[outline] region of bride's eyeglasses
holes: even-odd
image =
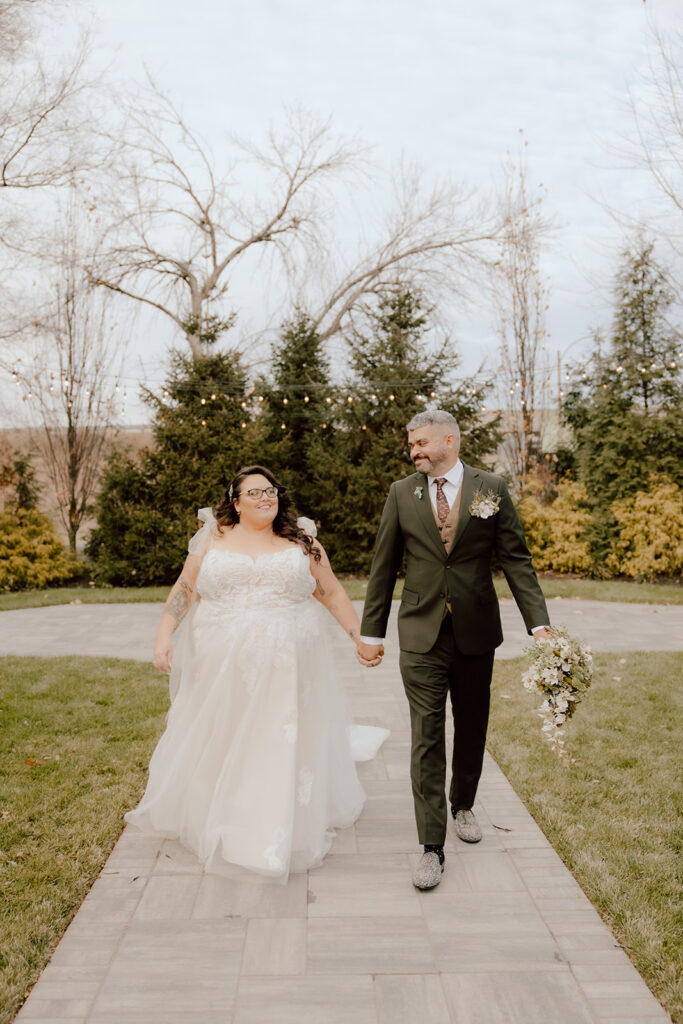
[[[249,497],[255,500],[259,500],[264,495],[270,498],[275,498],[278,494],[278,487],[271,486],[264,489],[258,488],[254,488],[250,489],[245,492]]]

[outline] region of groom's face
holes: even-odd
[[[432,476],[437,476],[451,469],[457,461],[458,453],[454,435],[435,424],[430,424],[408,432],[408,441],[410,456],[417,470]]]

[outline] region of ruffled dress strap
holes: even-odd
[[[204,524],[192,537],[188,544],[188,550],[189,554],[202,558],[208,549],[212,540],[217,534],[217,522],[212,510],[209,506],[198,510],[196,518]]]
[[[305,517],[299,517],[297,520],[297,526],[309,536],[315,539],[317,535],[317,528],[315,522],[309,518]]]

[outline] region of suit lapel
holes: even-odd
[[[414,492],[416,488],[411,482],[412,499],[417,507],[417,513],[428,536],[441,557],[445,555],[443,542],[434,517],[429,491],[429,482],[426,474],[420,473],[414,476],[416,486],[422,489],[422,499],[418,498]]]
[[[481,478],[479,472],[463,463],[464,470],[461,488],[461,495],[459,517],[453,541],[449,553],[455,548],[471,518],[469,507],[471,503],[475,492],[480,483]]]

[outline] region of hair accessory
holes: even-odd
[[[228,500],[232,500],[233,490],[233,489],[232,485],[229,486],[228,495]]]

